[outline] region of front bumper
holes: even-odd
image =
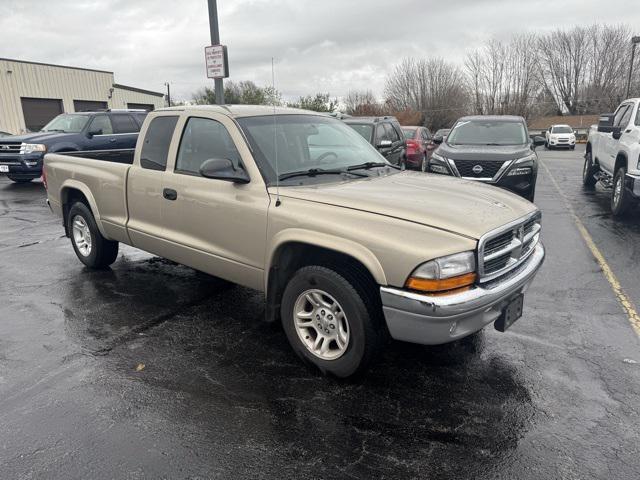
[[[42,175],[43,161],[43,153],[31,153],[33,154],[9,155],[0,155],[0,164],[8,167],[9,172],[0,172],[0,175],[7,175],[17,179],[31,179],[38,178]]]
[[[418,344],[435,345],[447,343],[472,334],[498,319],[502,311],[512,299],[527,289],[544,261],[545,253],[543,245],[539,242],[530,258],[515,271],[510,272],[504,277],[489,283],[461,293],[444,296],[430,296],[388,287],[381,287],[381,296],[384,314],[389,332],[394,339]]]
[[[549,146],[556,147],[575,147],[575,143],[576,143],[575,139],[571,140],[562,141],[558,140],[549,140],[548,142]]]

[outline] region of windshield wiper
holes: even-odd
[[[343,169],[324,169],[312,168],[307,170],[290,172],[282,174],[278,178],[279,182],[280,181],[295,177],[304,176],[314,177],[318,175],[337,174],[348,174],[360,177],[365,177],[368,175],[353,172]]]
[[[47,130],[42,130],[42,132],[60,132],[65,133],[65,130],[59,129],[49,129]]]
[[[366,162],[361,164],[349,166],[346,170],[350,172],[354,170],[367,169],[367,170],[372,168],[379,167],[383,167],[387,166],[398,169],[401,168],[385,162]]]

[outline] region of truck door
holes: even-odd
[[[164,198],[163,217],[166,237],[173,247],[165,256],[178,262],[237,283],[256,288],[262,288],[264,261],[264,244],[266,232],[269,197],[263,182],[255,178],[245,184],[202,177],[199,172],[202,164],[209,159],[226,159],[231,161],[236,169],[247,169],[230,131],[234,133],[238,143],[243,142],[242,137],[233,121],[224,115],[208,114],[204,116],[190,116],[185,119],[180,142],[173,167],[164,177],[163,190],[171,194],[171,198]]]
[[[164,231],[162,211],[165,204],[162,188],[163,177],[166,169],[176,125],[180,116],[175,114],[161,114],[152,120],[142,133],[144,141],[141,146],[139,163],[134,164],[129,171],[127,183],[127,202],[129,218],[127,225],[128,232],[133,246],[160,255],[164,246]]]
[[[606,172],[615,175],[614,169],[615,165],[615,160],[620,149],[620,139],[614,139],[612,133],[601,134],[602,148],[602,158],[598,158],[600,164]],[[623,103],[616,109],[613,125],[615,127],[625,127],[628,125],[633,109],[633,103]],[[624,136],[624,129],[622,133]]]

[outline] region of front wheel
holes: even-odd
[[[103,237],[98,228],[91,210],[83,202],[77,202],[71,206],[67,219],[68,232],[70,234],[72,245],[77,256],[87,267],[95,269],[104,269],[113,263],[117,259],[119,243]]]
[[[323,373],[342,378],[351,377],[363,372],[372,359],[376,356],[383,338],[382,314],[378,303],[371,296],[372,292],[356,276],[349,280],[335,270],[320,266],[306,266],[297,271],[288,283],[283,294],[281,313],[282,324],[288,339],[295,353],[306,362],[315,366]]]
[[[585,160],[583,168],[583,174],[582,178],[584,187],[590,189],[594,187],[597,182],[595,175],[597,172],[598,168],[593,164],[591,151],[587,151],[585,155]]]
[[[621,216],[625,214],[633,204],[633,200],[625,185],[626,167],[621,165],[616,172],[614,177],[611,201],[611,209],[614,216]]]

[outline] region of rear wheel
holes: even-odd
[[[18,178],[8,175],[8,178],[12,181],[20,184],[32,182],[33,178]]]
[[[378,352],[384,337],[384,328],[379,303],[372,298],[373,293],[357,275],[347,278],[336,271],[322,266],[306,266],[297,271],[286,286],[283,296],[281,310],[281,317],[284,330],[293,349],[300,358],[318,368],[322,373],[344,378],[354,376],[362,372]]]
[[[103,237],[98,228],[91,210],[83,202],[76,202],[71,206],[67,219],[68,230],[74,250],[77,256],[86,266],[96,269],[103,269],[109,266],[117,259],[119,242],[111,241]]]
[[[630,193],[628,191],[625,186],[626,167],[621,165],[616,172],[614,177],[611,201],[611,209],[614,216],[621,216],[625,214],[633,204],[633,200]]]
[[[591,150],[586,152],[585,156],[585,160],[583,168],[583,186],[590,189],[594,187],[597,182],[595,175],[598,169],[597,166],[593,165],[592,156]]]

